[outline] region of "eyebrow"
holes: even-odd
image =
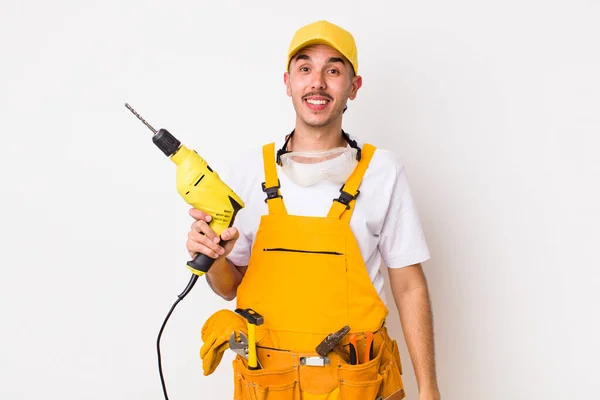
[[[345,66],[345,62],[343,58],[337,57],[332,57],[328,59],[328,63],[334,63],[338,62],[344,64]],[[311,59],[308,55],[304,54],[300,54],[296,56],[296,61],[302,60],[302,59],[310,61]]]

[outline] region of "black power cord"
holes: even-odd
[[[158,361],[159,373],[160,377],[165,400],[168,400],[168,397],[164,378],[162,368],[162,362],[160,348],[160,340],[165,327],[167,322],[178,303],[189,293],[195,284],[199,276],[192,273],[192,276],[186,287],[182,293],[178,295],[178,298],[173,305],[167,315],[162,325],[158,335],[157,342],[157,349]]]

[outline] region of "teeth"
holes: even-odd
[[[327,103],[327,101],[325,100],[307,100],[308,103],[315,105],[323,105]]]

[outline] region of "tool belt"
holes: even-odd
[[[358,360],[364,360],[355,365],[351,365],[334,352],[329,353],[327,364],[318,364],[310,360],[323,359],[315,352],[303,353],[285,350],[257,347],[257,357],[263,368],[254,370],[249,369],[247,359],[238,355],[233,362],[234,376],[234,400],[365,400],[388,399],[399,400],[405,397],[402,379],[402,367],[396,341],[388,336],[386,328],[382,328],[373,334],[373,358],[366,362],[365,355],[368,351],[359,339],[358,343]],[[347,351],[350,345],[350,335],[346,335],[338,344]]]

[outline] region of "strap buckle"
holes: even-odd
[[[342,188],[340,188],[340,196],[337,198],[333,199],[334,201],[338,201],[346,206],[346,209],[350,209],[349,203],[353,200],[356,200],[360,193],[360,189],[356,191],[356,195],[353,196],[353,195],[349,193],[344,191],[342,186]]]
[[[280,182],[278,178],[278,182],[277,186],[275,186],[267,188],[266,186],[266,182],[262,182],[261,185],[263,192],[266,192],[267,196],[266,200],[265,198],[265,204],[268,200],[276,198],[284,198],[277,192],[280,188]]]

